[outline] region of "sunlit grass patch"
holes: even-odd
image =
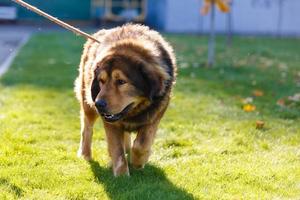
[[[218,38],[217,55],[217,65],[211,69],[205,68],[207,39],[199,36],[181,36],[171,35],[167,37],[175,47],[178,58],[179,69],[177,82],[169,108],[160,125],[149,164],[141,171],[131,169],[131,177],[114,178],[108,163],[109,159],[106,150],[106,143],[101,123],[97,123],[93,139],[93,161],[89,163],[77,158],[76,153],[80,137],[79,108],[73,93],[73,82],[76,77],[83,41],[70,34],[59,33],[35,35],[19,54],[10,70],[0,80],[0,199],[227,199],[300,199],[300,116],[299,103],[295,97],[300,90],[299,84],[300,78],[300,41],[296,39],[235,38],[232,49],[225,49],[224,38]],[[242,109],[246,102],[256,107],[250,113]],[[263,121],[265,125],[261,128],[255,127],[257,120]]]

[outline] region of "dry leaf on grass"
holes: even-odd
[[[255,89],[257,90],[253,90],[252,94],[254,95],[252,96],[259,97],[264,96],[264,92],[261,90]]]
[[[260,120],[257,120],[256,123],[256,129],[260,129],[264,128],[265,122]]]
[[[277,105],[281,106],[282,107],[286,106],[285,105],[285,100],[284,99],[280,99],[277,101]]]
[[[300,101],[300,93],[295,93],[295,94],[290,96],[279,99],[276,104],[281,107],[293,107],[299,105]]]

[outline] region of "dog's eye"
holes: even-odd
[[[116,81],[117,86],[118,85],[122,85],[126,83],[126,81],[119,79],[117,80]]]

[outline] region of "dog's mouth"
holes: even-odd
[[[115,122],[121,119],[129,112],[132,107],[134,103],[131,103],[125,107],[122,111],[116,114],[100,113],[101,115],[105,120],[105,121],[110,122]]]

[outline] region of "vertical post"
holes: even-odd
[[[127,11],[130,7],[130,3],[129,0],[123,0],[123,9],[127,9]]]
[[[232,28],[233,30],[232,25],[232,8],[233,0],[231,0],[231,3],[230,1],[229,5],[231,8],[230,12],[227,15],[227,39],[226,43],[227,47],[231,47],[232,45],[232,37],[233,33],[232,30],[233,32]]]
[[[107,14],[109,18],[112,16],[112,0],[106,0],[107,8],[107,13],[109,14]]]
[[[212,0],[212,3],[210,17],[210,34],[208,50],[208,67],[212,67],[214,65],[215,49],[215,0]]]
[[[141,7],[140,7],[142,11],[141,14],[143,19],[145,20],[147,13],[148,9],[147,11],[147,7],[148,3],[147,0],[142,0],[141,3]]]
[[[284,1],[283,3],[284,0],[277,0],[279,1],[278,4],[279,7],[278,10],[279,8],[278,13],[277,28],[277,37],[280,37],[281,35],[282,20],[283,16],[283,5]]]

